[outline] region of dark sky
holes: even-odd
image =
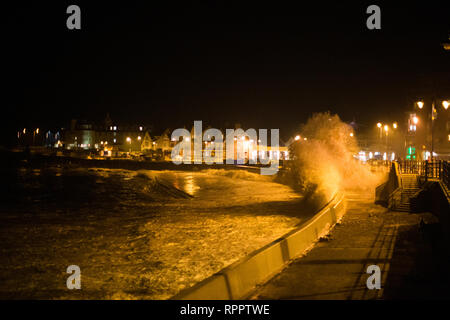
[[[2,10],[4,64],[6,83],[3,104],[6,127],[12,135],[25,126],[66,126],[71,118],[102,120],[108,111],[114,120],[152,124],[157,128],[192,125],[193,120],[202,120],[214,127],[220,127],[230,123],[241,123],[244,127],[265,128],[280,128],[282,137],[287,137],[314,112],[329,110],[347,121],[355,120],[367,128],[379,121],[402,121],[418,97],[429,98],[433,91],[439,96],[450,98],[450,52],[443,51],[441,43],[446,41],[450,32],[450,1],[382,2],[316,1],[313,6],[297,0],[296,5],[282,5],[277,1],[269,3],[253,2],[242,6],[242,1],[211,4],[213,2],[132,1],[110,2],[66,1],[20,3]],[[371,31],[366,28],[366,7],[371,4],[379,4],[382,14],[382,29]],[[79,4],[82,15],[82,30],[66,29],[66,7],[71,4]],[[167,4],[150,5],[154,2]]]

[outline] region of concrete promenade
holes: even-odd
[[[340,224],[336,225],[328,237],[317,243],[314,248],[304,256],[290,263],[282,272],[254,291],[250,298],[255,299],[336,299],[340,300],[393,299],[449,299],[450,295],[448,255],[443,254],[444,250],[440,232],[440,227],[435,217],[429,213],[414,214],[402,212],[392,212],[374,203],[374,191],[347,190],[347,212]],[[378,290],[367,290],[366,281],[370,275],[366,273],[367,267],[374,264],[381,268],[382,289]],[[419,222],[423,219],[425,224]]]

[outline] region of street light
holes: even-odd
[[[397,129],[397,125],[398,126],[396,122],[393,123],[393,128],[396,129]]]
[[[444,100],[442,103],[443,107],[447,110],[448,108],[450,103],[448,101]]]
[[[433,98],[431,106],[431,160],[433,160],[434,148],[434,141],[433,137],[434,125],[434,120],[436,119],[437,115],[437,111],[435,107],[436,103],[435,105],[436,100],[437,99]],[[442,101],[442,106],[443,106],[445,110],[447,110],[449,106],[449,102],[447,100],[443,100],[445,101]],[[416,103],[418,106],[421,110],[424,105],[422,101],[420,101]],[[416,125],[418,122],[418,118],[414,116],[413,120]]]
[[[296,136],[295,137],[295,141],[301,140],[299,139],[302,138],[298,135]]]
[[[129,144],[129,151],[131,154],[131,138],[129,137],[127,137],[126,140]]]
[[[382,123],[378,122],[377,124],[377,128],[379,128],[380,136],[380,142],[382,138],[382,129],[383,131],[382,127]]]
[[[389,152],[388,137],[389,126],[388,125],[384,125],[384,129],[386,138],[386,155]]]

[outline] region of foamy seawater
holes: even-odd
[[[61,168],[28,169],[18,168],[6,177],[5,200],[0,207],[0,246],[1,250],[0,281],[0,298],[91,299],[168,299],[185,287],[189,287],[286,233],[311,213],[301,211],[300,203],[301,197],[288,187],[274,182],[269,177],[240,170],[205,170],[197,172],[140,170],[136,171],[94,168],[65,169]],[[82,275],[82,290],[67,290],[66,285],[66,267],[73,264],[80,266]]]

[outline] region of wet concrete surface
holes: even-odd
[[[440,226],[436,218],[429,213],[414,214],[402,212],[394,212],[375,204],[373,195],[370,191],[347,190],[347,213],[324,241],[319,241],[313,249],[304,256],[292,262],[279,274],[263,285],[257,288],[251,297],[255,299],[292,299],[325,300],[410,299],[450,299],[450,283],[448,273],[449,261],[446,247],[441,238]],[[366,283],[369,276],[366,269],[371,265],[378,265],[381,271],[381,289],[368,289]]]

